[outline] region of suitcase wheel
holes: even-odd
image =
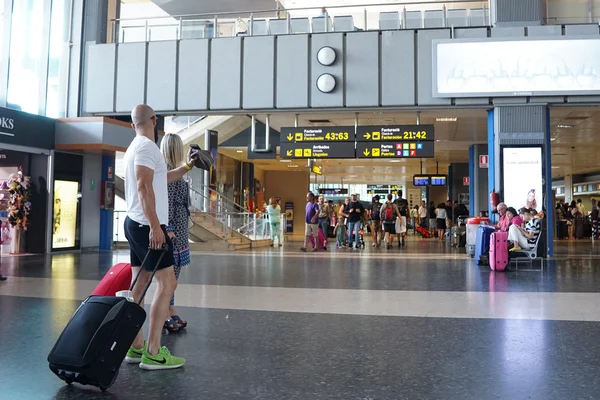
[[[119,369],[116,369],[115,373],[111,382],[110,385],[106,386],[100,385],[99,388],[100,388],[102,392],[104,392],[110,387],[114,384],[119,374]]]

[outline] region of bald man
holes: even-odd
[[[136,135],[124,155],[125,177],[125,190],[127,206],[127,216],[124,223],[125,235],[129,243],[133,277],[137,277],[148,249],[152,249],[143,267],[144,268],[133,290],[135,299],[138,300],[150,278],[154,266],[159,263],[155,278],[157,288],[150,312],[148,342],[145,342],[142,329],[138,334],[125,358],[126,362],[139,364],[140,368],[147,370],[172,369],[182,367],[185,363],[185,359],[172,356],[166,347],[161,347],[161,335],[165,317],[168,313],[170,301],[177,284],[173,267],[174,261],[171,242],[166,232],[168,221],[168,197],[167,184],[176,181],[192,169],[193,161],[188,155],[188,161],[178,168],[168,171],[164,158],[154,140],[154,134],[156,123],[156,116],[152,108],[143,104],[135,107],[131,113],[132,125]],[[159,264],[163,245],[166,244],[168,249]]]
[[[500,215],[500,219],[498,223],[495,227],[497,229],[504,232],[507,232],[511,224],[510,220],[506,214],[506,212],[508,208],[506,204],[502,202],[498,204],[496,208],[499,215]]]

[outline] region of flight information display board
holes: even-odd
[[[384,194],[386,195],[390,193],[396,193],[399,188],[400,190],[401,186],[397,185],[367,185],[367,194],[375,195],[376,194]]]
[[[434,141],[434,125],[391,125],[389,126],[357,126],[357,141],[375,142],[380,141]]]
[[[282,127],[280,132],[281,138],[280,157],[284,159],[311,158],[420,158],[431,158],[435,156],[434,145],[435,141],[433,125],[391,125],[389,126],[360,126],[356,128],[349,126],[317,127]]]
[[[355,127],[351,126],[334,126],[330,127],[282,127],[280,131],[281,139],[281,143],[302,142],[351,142],[355,141]]]
[[[283,142],[280,146],[280,158],[285,159],[314,158],[332,158],[334,159],[355,158],[355,142],[349,142],[327,143],[322,142],[316,143],[287,143]]]
[[[398,142],[357,142],[356,154],[358,158],[432,158],[435,156],[434,147],[434,142],[406,141],[400,141]]]

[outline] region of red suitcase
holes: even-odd
[[[120,263],[113,266],[104,277],[93,292],[92,295],[97,296],[115,296],[117,292],[124,290],[128,290],[131,284],[132,278],[132,272],[130,264],[126,263]]]
[[[491,234],[490,240],[489,261],[490,268],[495,271],[504,271],[509,262],[508,243],[508,232],[495,232]]]

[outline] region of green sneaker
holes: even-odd
[[[158,354],[153,356],[154,355],[150,355],[144,348],[143,354],[141,359],[140,368],[147,370],[155,370],[174,369],[182,367],[185,363],[185,358],[176,357],[172,356],[166,346],[162,346]]]
[[[144,342],[144,345],[142,349],[137,349],[132,346],[130,346],[130,348],[126,355],[125,360],[128,363],[133,364],[137,363],[138,364],[141,362],[143,353],[146,349],[146,342]]]

